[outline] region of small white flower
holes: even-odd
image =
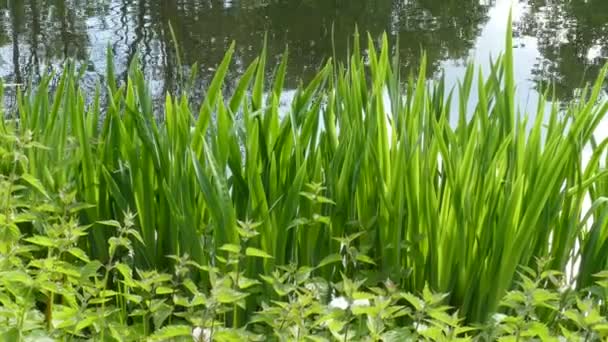
[[[315,299],[320,300],[322,296],[321,295],[321,290],[319,286],[315,283],[307,283],[305,286],[306,289],[313,295]]]
[[[315,293],[319,291],[318,286],[314,283],[307,283],[306,285],[305,283],[305,288],[309,291]]]
[[[211,330],[207,328],[195,327],[192,331],[192,336],[194,341],[197,342],[210,342],[211,340]]]
[[[344,297],[340,296],[341,297],[334,297],[329,304],[330,309],[331,308],[335,308],[339,309],[344,310],[348,309],[349,305],[348,301]]]
[[[370,301],[367,299],[356,299],[358,300],[354,300],[352,304],[352,307],[369,307],[370,305]]]
[[[428,328],[428,326],[424,324],[417,324],[416,327],[416,331],[419,333],[421,333],[427,330]]]
[[[499,313],[495,313],[492,317],[495,322],[498,323],[502,322],[507,316],[504,314]]]

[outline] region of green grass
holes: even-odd
[[[470,65],[456,90],[445,89],[443,81],[426,80],[424,57],[418,76],[403,80],[397,72],[398,56],[391,56],[386,36],[376,44],[369,38],[367,58],[362,57],[357,34],[353,53],[346,65],[330,59],[310,83],[299,88],[287,113],[278,112],[288,58],[286,53],[269,84],[265,78],[266,60],[265,52],[248,67],[229,99],[221,89],[235,46],[231,47],[220,65],[197,112],[184,94],[167,95],[162,120],[155,118],[148,83],[134,64],[126,85],[119,85],[113,76],[112,55],[108,53],[108,75],[100,88],[107,88],[107,105],[102,108],[99,90],[88,107],[78,85],[78,72],[68,65],[54,91],[50,91],[51,74],[18,95],[18,108],[6,116],[0,128],[3,137],[27,137],[41,146],[26,149],[20,163],[4,160],[1,171],[7,176],[13,169],[42,196],[57,194],[84,204],[48,209],[78,213],[80,225],[90,225],[88,236],[77,244],[91,258],[109,264],[116,231],[108,220],[123,221],[128,213],[135,213],[132,238],[133,256],[122,255],[137,269],[171,272],[177,264],[170,256],[188,255],[196,264],[216,266],[220,274],[242,274],[249,278],[270,277],[279,265],[310,266],[312,274],[335,282],[343,273],[350,278],[366,278],[366,284],[377,284],[388,279],[407,291],[420,294],[427,284],[432,290],[448,294],[446,301],[470,322],[481,322],[497,311],[501,298],[513,287],[519,267],[535,267],[537,259],[549,258],[548,269],[564,271],[570,258],[582,258],[575,280],[580,289],[593,285],[593,274],[608,268],[608,172],[599,162],[607,159],[606,141],[594,142],[593,135],[608,109],[599,97],[607,70],[603,68],[595,84],[563,112],[553,103],[549,112],[542,96],[535,113],[519,113],[516,102],[511,34],[508,30],[504,54],[495,61],[488,76]],[[238,326],[267,298],[277,297],[266,284],[227,320]],[[2,250],[7,252],[19,236],[46,235],[45,226],[35,222],[2,232]],[[190,274],[203,290],[214,287],[206,270]],[[2,138],[1,151],[13,151],[21,141]],[[592,159],[583,166],[582,153],[586,145],[594,145]],[[582,209],[586,195],[593,200],[590,213]],[[477,99],[473,107],[467,107],[471,95]]]

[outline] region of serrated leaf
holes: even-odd
[[[97,274],[97,272],[103,265],[98,260],[94,260],[89,262],[84,266],[80,268],[80,276],[83,278],[88,278]]]
[[[116,291],[110,290],[103,290],[99,292],[99,297],[105,298],[114,296],[118,294]]]
[[[192,300],[191,299],[190,306],[193,307],[207,304],[207,300],[205,296],[201,294],[196,294]]]
[[[241,292],[228,288],[221,288],[215,291],[214,290],[214,295],[217,301],[224,304],[231,304],[241,300],[247,297],[246,293]]]
[[[373,265],[377,264],[368,256],[363,254],[359,254],[356,256],[356,260],[361,262]]]
[[[128,234],[135,238],[138,241],[142,244],[145,245],[144,241],[142,237],[138,231],[134,229],[129,229],[128,232]]]
[[[142,297],[141,296],[128,293],[121,293],[122,297],[128,301],[138,304],[141,303],[142,299]]]
[[[249,278],[246,277],[241,275],[238,280],[238,287],[241,289],[246,289],[250,287],[262,283],[257,280]]]
[[[76,278],[80,277],[80,273],[78,269],[74,266],[70,264],[62,262],[54,262],[52,270],[63,274],[69,276],[71,276]]]
[[[170,317],[173,312],[173,308],[168,305],[164,303],[163,303],[155,310],[154,311],[152,316],[153,318],[154,326],[163,326],[164,322]]]
[[[241,249],[241,247],[237,245],[233,244],[225,244],[219,248],[220,250],[228,252],[234,254],[239,254]]]
[[[318,264],[317,268],[318,267],[323,267],[329,265],[329,264],[338,263],[342,261],[342,257],[338,254],[331,254],[327,256]]]
[[[156,294],[159,295],[170,294],[174,292],[174,290],[170,288],[162,286],[161,286],[157,288],[156,289]]]
[[[115,266],[115,267],[120,273],[124,278],[131,279],[132,277],[132,270],[128,265],[121,263],[117,263]]]
[[[70,205],[68,208],[68,212],[72,214],[86,209],[95,208],[96,206],[91,204],[83,203],[77,203]]]
[[[173,304],[177,306],[187,307],[190,305],[188,301],[185,297],[177,295],[174,295],[173,298]]]
[[[35,235],[37,236],[29,237],[31,238],[26,238],[25,241],[40,246],[52,248],[53,247],[57,247],[57,243],[51,239],[45,236]]]
[[[90,326],[94,324],[97,318],[98,317],[92,316],[87,316],[89,317],[85,317],[79,321],[75,328],[76,331],[79,331],[89,327]]]
[[[404,293],[400,295],[411,304],[418,311],[422,310],[424,306],[424,302],[421,299],[410,293]]]
[[[97,221],[97,223],[103,225],[113,227],[120,229],[121,227],[121,223],[115,220],[104,220],[102,221]]]
[[[263,251],[262,250],[250,247],[248,247],[245,252],[246,256],[263,258],[268,259],[273,258],[272,256]]]
[[[90,260],[86,254],[83,250],[79,248],[73,247],[68,250],[68,254],[69,253],[80,260],[88,263]]]
[[[7,272],[1,272],[0,275],[0,280],[2,280],[15,283],[19,283],[29,287],[33,284],[33,280],[32,279],[27,273],[19,271],[9,271]]]
[[[604,337],[608,336],[608,323],[602,323],[598,324],[597,323],[594,327],[593,325],[593,330],[597,332],[602,336]]]
[[[303,226],[309,224],[310,222],[308,219],[304,218],[296,218],[289,224],[287,228],[288,230],[298,226]]]
[[[198,293],[198,289],[197,287],[191,279],[185,279],[182,285],[187,289],[194,295]]]
[[[295,279],[297,284],[301,284],[310,279],[310,276],[314,268],[306,266],[303,266],[298,269],[295,275]]]
[[[178,337],[190,336],[192,332],[192,327],[185,325],[172,325],[160,329],[150,336],[148,340],[155,341],[166,341]]]
[[[50,198],[44,187],[40,181],[36,178],[30,174],[26,173],[22,175],[21,176],[21,180],[22,179],[37,190],[39,192],[47,198],[47,199]]]
[[[113,299],[108,297],[107,297],[105,298],[95,298],[90,300],[89,303],[90,304],[102,304],[107,303]]]
[[[148,314],[148,311],[143,309],[135,309],[129,313],[129,316],[132,317],[143,316]]]

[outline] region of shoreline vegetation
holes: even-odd
[[[608,337],[608,138],[597,142],[594,136],[608,111],[608,103],[600,97],[608,67],[602,70],[596,82],[563,110],[540,99],[536,112],[525,116],[516,109],[511,32],[508,28],[504,54],[496,58],[486,76],[471,63],[456,90],[446,90],[442,80],[427,81],[423,56],[419,74],[402,80],[385,35],[378,43],[369,38],[365,57],[355,34],[352,56],[346,65],[330,60],[310,83],[297,89],[288,113],[278,113],[288,57],[286,51],[270,83],[266,81],[266,50],[244,72],[232,96],[225,98],[221,88],[235,45],[228,50],[197,113],[185,94],[167,95],[162,120],[155,117],[147,82],[134,62],[126,84],[118,84],[113,73],[112,55],[109,51],[103,108],[99,90],[87,106],[79,88],[77,72],[68,63],[53,91],[48,90],[53,75],[43,76],[38,84],[18,94],[16,107],[3,115],[0,132],[0,337],[12,341],[139,341],[144,340],[249,341],[467,341],[599,341]],[[592,153],[583,166],[583,151],[591,145]]]

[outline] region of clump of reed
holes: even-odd
[[[593,283],[592,275],[608,267],[608,179],[606,141],[594,141],[594,134],[608,111],[608,105],[599,99],[607,68],[577,101],[563,110],[540,99],[535,113],[520,113],[517,108],[511,35],[508,31],[504,53],[494,61],[487,76],[470,65],[456,90],[446,89],[442,81],[427,80],[424,59],[417,77],[402,78],[398,71],[398,56],[391,56],[386,35],[378,43],[369,38],[366,57],[361,56],[360,37],[355,35],[353,53],[346,64],[330,59],[311,82],[298,88],[287,113],[278,111],[288,60],[287,52],[275,69],[272,81],[266,80],[267,58],[264,51],[245,71],[231,97],[223,94],[223,83],[235,46],[228,50],[196,112],[186,93],[167,95],[162,118],[155,117],[148,84],[135,63],[125,84],[116,81],[109,52],[106,80],[99,86],[107,89],[104,107],[99,90],[88,106],[78,86],[78,73],[68,66],[53,92],[48,91],[53,75],[44,76],[39,84],[18,95],[17,109],[4,117],[0,131],[5,136],[27,137],[40,147],[28,149],[17,171],[41,189],[76,198],[83,205],[61,209],[78,211],[81,225],[90,225],[88,238],[79,245],[93,259],[108,262],[114,230],[108,228],[108,220],[122,221],[133,216],[133,252],[126,256],[134,268],[167,271],[176,268],[174,256],[187,255],[198,264],[217,268],[220,273],[243,273],[246,277],[271,276],[279,265],[311,266],[311,274],[331,280],[347,277],[365,277],[369,285],[389,280],[405,290],[419,293],[428,285],[432,290],[448,294],[447,301],[470,321],[482,321],[497,310],[500,300],[512,286],[519,266],[534,267],[538,259],[549,259],[549,269],[563,270],[576,258],[575,283],[581,288]],[[20,229],[19,235],[44,234],[34,223]],[[212,287],[202,271],[191,275],[204,288]],[[256,310],[261,299],[248,299],[246,310]],[[583,165],[583,150],[592,145],[592,157]],[[3,139],[1,149],[10,151],[17,142]],[[258,298],[272,297],[270,287],[262,288]],[[590,210],[584,210],[584,199],[591,198]],[[3,162],[3,173],[12,164]]]

